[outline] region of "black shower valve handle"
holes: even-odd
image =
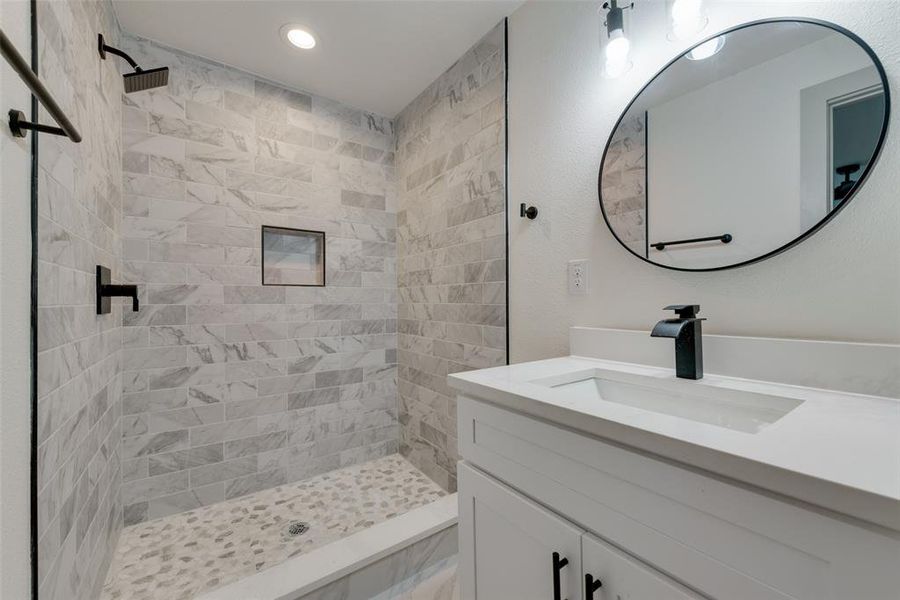
[[[122,285],[108,284],[102,286],[101,292],[104,297],[130,297],[132,301],[132,311],[136,313],[139,309],[139,302],[137,289],[137,285]]]
[[[111,297],[130,297],[132,301],[132,311],[136,313],[139,309],[138,289],[136,285],[123,285],[110,283],[111,279],[111,271],[107,268],[97,264],[96,271],[96,314],[107,314],[111,312]]]

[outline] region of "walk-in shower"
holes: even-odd
[[[241,586],[287,585],[292,598],[342,585],[365,570],[371,596],[456,554],[455,409],[447,373],[505,362],[505,235],[503,175],[503,26],[498,26],[394,119],[300,90],[120,31],[106,4],[57,2],[38,4],[40,78],[85,135],[80,145],[64,137],[41,136],[36,170],[36,443],[35,498],[36,581],[41,600],[154,600],[247,598]],[[118,61],[101,60],[112,53],[133,67],[122,86]],[[432,197],[428,188],[453,178],[453,192]],[[431,158],[444,152],[438,141],[458,149],[446,160]],[[146,72],[138,65],[168,65]]]

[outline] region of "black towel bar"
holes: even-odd
[[[720,241],[725,244],[729,243],[733,240],[733,236],[727,233],[719,236],[713,236],[696,238],[681,240],[662,242],[657,242],[650,245],[657,250],[663,250],[666,246],[708,241]]]
[[[9,124],[12,134],[17,137],[25,137],[26,130],[30,130],[68,137],[76,144],[82,140],[81,135],[56,102],[50,93],[25,60],[18,52],[4,32],[0,29],[0,50],[3,56],[60,127],[55,127],[27,121],[23,112],[14,109],[9,111]]]

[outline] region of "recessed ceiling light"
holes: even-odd
[[[725,36],[723,35],[708,41],[694,48],[686,54],[686,58],[696,61],[706,59],[718,53],[725,46]]]
[[[290,24],[282,27],[281,32],[283,38],[293,46],[303,49],[311,49],[316,46],[316,38],[307,28],[298,25]]]

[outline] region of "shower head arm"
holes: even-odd
[[[99,46],[99,53],[102,59],[106,60],[106,54],[107,52],[118,56],[124,58],[136,72],[141,72],[142,70],[134,60],[129,55],[122,51],[105,44],[104,38],[102,34],[98,34]]]

